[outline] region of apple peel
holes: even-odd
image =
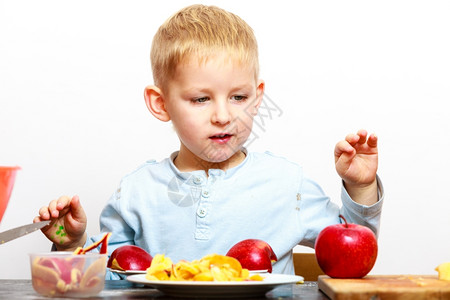
[[[70,290],[77,288],[82,276],[82,269],[78,269],[84,265],[77,262],[73,266],[68,259],[58,258],[45,258],[41,259],[37,258],[33,263],[32,268],[32,276],[36,283],[35,285],[43,289],[55,289],[51,292],[63,294]]]
[[[107,254],[107,247],[109,239],[111,235],[111,232],[108,232],[98,241],[90,245],[85,248],[79,247],[74,251],[74,254],[78,255],[82,255],[96,248],[100,245],[101,245],[101,247],[99,253],[102,254]]]
[[[35,262],[33,262],[32,273],[33,278],[35,278],[46,283],[54,285],[60,280],[60,276],[56,270],[46,266],[39,264],[39,262],[35,260]]]
[[[104,267],[106,264],[106,257],[101,257],[91,264],[85,272],[80,281],[80,286],[83,288],[89,288],[96,285],[99,281],[98,275],[102,274]],[[97,278],[98,280],[95,279]]]
[[[77,256],[84,255],[88,252],[100,246],[100,254],[107,254],[107,247],[109,238],[112,233],[106,233],[100,240],[85,248],[79,247],[73,252],[75,257],[39,257],[33,260],[32,265],[32,270],[33,286],[39,293],[50,296],[67,294],[85,293],[89,291],[93,293],[102,289],[103,280],[107,257],[101,257],[95,261],[83,272],[85,265],[85,259]]]
[[[88,293],[94,294],[100,291],[103,287],[106,262],[106,255],[97,259],[83,272],[85,265],[85,258],[77,255],[76,257],[38,257],[33,260],[31,270],[33,287],[38,293],[49,296],[68,295],[84,295]],[[86,258],[90,260],[93,258]]]

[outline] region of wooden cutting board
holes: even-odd
[[[318,288],[332,300],[364,300],[368,299],[372,300],[387,299],[400,300],[446,299],[450,299],[450,281],[439,280],[437,276],[427,275],[369,275],[360,279],[335,279],[321,274],[318,279]]]

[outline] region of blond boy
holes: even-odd
[[[274,273],[293,273],[292,248],[299,244],[313,247],[316,236],[325,226],[339,222],[340,212],[350,221],[368,226],[377,234],[382,205],[383,191],[376,174],[378,161],[377,137],[361,130],[356,134],[350,134],[335,146],[336,169],[342,180],[342,208],[333,204],[317,184],[305,176],[300,166],[269,153],[252,153],[243,147],[251,132],[253,120],[263,100],[264,81],[260,80],[257,43],[251,28],[240,17],[216,7],[195,5],[183,9],[170,18],[160,27],[153,40],[151,58],[155,85],[146,87],[144,95],[148,109],[159,120],[172,122],[180,141],[180,149],[161,162],[149,161],[122,179],[120,186],[108,202],[100,217],[101,232],[113,232],[110,239],[109,250],[128,244],[135,244],[145,249],[152,255],[165,254],[174,261],[198,259],[206,254],[217,253],[224,254],[238,241],[249,238],[263,239],[271,245],[280,260],[274,266]],[[90,244],[101,236],[88,237],[86,231],[86,217],[78,197],[63,196],[40,209],[35,221],[51,219],[53,223],[42,230],[58,250],[72,250],[79,246]],[[62,238],[54,235],[54,224],[65,227],[66,236]],[[116,274],[109,274],[109,278],[117,278]]]

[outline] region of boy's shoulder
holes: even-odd
[[[258,160],[264,160],[278,162],[282,162],[284,163],[298,165],[287,158],[283,156],[277,155],[269,151],[265,151],[263,152],[250,152],[247,154],[253,158],[253,159]]]
[[[285,157],[275,154],[269,151],[263,152],[248,152],[249,159],[252,163],[252,165],[259,166],[266,169],[269,168],[277,168],[275,169],[282,168],[280,169],[286,168],[298,170],[301,170],[301,166],[298,164],[290,160]]]
[[[139,177],[143,175],[147,176],[152,173],[157,173],[161,174],[168,170],[169,166],[168,158],[167,158],[160,161],[158,161],[154,159],[150,159],[146,161],[130,172],[123,177],[123,179]]]
[[[240,175],[253,180],[260,180],[266,183],[270,183],[271,186],[277,185],[282,186],[300,186],[304,178],[303,169],[300,165],[284,157],[268,151],[263,152],[252,152],[248,153],[248,163],[246,168]]]

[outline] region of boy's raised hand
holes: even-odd
[[[85,233],[87,221],[86,215],[80,203],[79,197],[75,196],[71,198],[67,196],[63,196],[58,199],[51,201],[48,206],[42,207],[39,211],[39,215],[32,221],[37,222],[47,220],[51,220],[50,224],[42,229],[42,231],[46,236],[50,240],[55,244],[57,250],[72,251],[79,247],[83,247],[86,241],[86,233]]]
[[[363,130],[359,130],[356,134],[348,134],[344,140],[337,143],[334,151],[336,168],[337,172],[344,182],[346,188],[351,197],[357,202],[365,204],[372,204],[376,202],[377,190],[376,174],[378,166],[378,150],[377,145],[378,139],[376,135],[372,134],[369,137],[367,131]],[[370,196],[371,199],[366,198]]]

